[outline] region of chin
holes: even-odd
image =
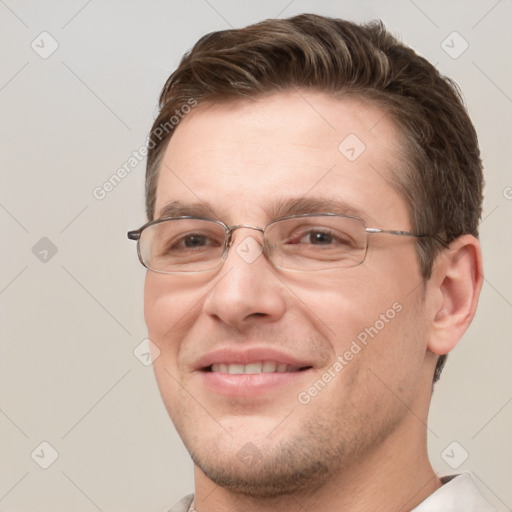
[[[233,455],[208,453],[204,458],[193,452],[189,453],[197,467],[213,482],[219,486],[233,493],[255,498],[274,498],[309,491],[321,486],[332,474],[332,465],[321,457],[311,458],[312,453],[302,452],[293,446],[282,446],[277,449],[273,449],[271,454],[263,453],[253,444],[249,442]]]
[[[256,436],[242,428],[235,430],[237,438],[229,437],[224,430],[222,434],[187,437],[181,436],[197,468],[211,481],[230,492],[256,498],[272,498],[300,493],[306,494],[321,487],[343,468],[344,463],[357,443],[354,435],[345,437],[341,432],[334,430],[317,418],[304,421],[296,421],[287,429],[283,426],[276,428],[275,422],[272,429],[263,429],[271,434]]]

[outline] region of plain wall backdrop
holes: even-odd
[[[144,350],[138,347],[146,335],[143,313],[143,269],[136,258],[135,244],[126,238],[126,231],[144,224],[144,163],[133,156],[146,142],[161,87],[184,53],[206,32],[242,26],[267,18],[313,12],[362,22],[380,17],[391,30],[459,84],[479,135],[487,182],[481,236],[484,250],[485,280],[477,318],[457,349],[452,353],[434,395],[429,424],[429,452],[436,471],[445,474],[471,470],[480,489],[500,512],[512,507],[512,435],[511,337],[512,321],[512,177],[511,173],[512,63],[511,0],[451,1],[402,0],[390,1],[213,0],[137,1],[74,0],[70,1],[0,0],[0,163],[1,173],[0,196],[1,255],[0,276],[1,342],[0,363],[0,510],[7,512],[43,511],[106,512],[164,511],[193,489],[192,465],[162,405],[150,365],[145,367]],[[122,166],[129,170],[115,187],[102,186]]]

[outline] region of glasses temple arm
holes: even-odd
[[[442,245],[443,247],[447,248],[449,247],[449,243],[442,239],[439,235],[433,234],[420,234],[412,233],[407,231],[399,230],[388,230],[376,228],[365,228],[367,233],[374,234],[390,234],[400,236],[405,236],[419,238],[432,238]]]
[[[136,230],[132,231],[129,231],[127,234],[128,239],[133,240],[139,240],[141,235],[140,230]]]

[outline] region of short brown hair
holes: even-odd
[[[408,203],[413,231],[440,235],[447,243],[466,233],[477,236],[482,204],[483,174],[476,132],[466,111],[457,85],[448,78],[442,76],[435,67],[389,33],[380,20],[361,25],[352,22],[309,14],[304,14],[287,19],[271,19],[244,28],[214,32],[202,37],[185,56],[165,84],[160,97],[160,112],[152,128],[149,139],[146,179],[146,209],[149,221],[154,217],[156,186],[161,158],[173,133],[173,125],[163,133],[162,126],[169,126],[169,119],[185,105],[196,102],[230,101],[298,88],[309,88],[337,97],[347,95],[374,102],[390,116],[401,130],[406,163],[394,176],[395,186]],[[433,238],[423,238],[417,242],[419,260],[424,278],[430,278],[435,257],[442,246]],[[438,358],[433,382],[439,378],[446,356]]]

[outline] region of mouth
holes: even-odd
[[[203,369],[203,371],[215,373],[220,373],[232,375],[251,374],[251,375],[260,374],[287,373],[303,371],[311,368],[311,366],[300,367],[274,361],[261,361],[259,362],[252,362],[247,364],[231,363],[215,363]]]
[[[226,347],[205,355],[197,361],[195,368],[203,383],[211,393],[233,397],[256,397],[273,391],[278,392],[282,389],[300,382],[304,385],[309,379],[308,375],[313,366],[309,361],[299,359],[293,355],[281,352],[271,348],[255,347],[243,350],[236,350],[232,347]]]

